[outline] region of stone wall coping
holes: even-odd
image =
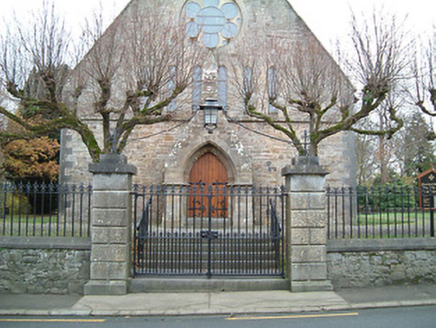
[[[79,250],[91,250],[91,238],[71,237],[18,237],[2,236],[0,239],[0,248],[17,249],[56,249]]]
[[[89,164],[89,171],[94,174],[130,174],[134,175],[137,174],[137,169],[134,165],[128,164],[126,156],[119,154],[101,154],[99,163],[93,163]]]
[[[315,156],[300,156],[292,159],[292,164],[284,167],[281,172],[282,176],[299,175],[319,175],[324,176],[329,174],[328,170],[323,166],[319,166],[319,158]]]
[[[436,250],[436,238],[412,238],[408,239],[404,238],[393,238],[391,239],[353,239],[331,240],[327,241],[327,253],[340,252],[355,252],[378,251],[401,251],[424,250]]]

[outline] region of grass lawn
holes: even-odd
[[[66,222],[63,216],[59,216],[58,218],[56,213],[50,215],[15,215],[8,215],[5,217],[0,217],[0,235],[5,236],[33,236],[37,237],[44,236],[53,236],[86,237],[89,228],[87,222],[88,217],[83,217],[81,223],[79,218],[75,218],[74,225],[71,221],[71,217],[67,217]]]
[[[46,214],[41,215],[41,214],[36,215],[32,214],[11,215],[7,215],[4,217],[0,217],[0,223],[3,223],[5,221],[10,224],[10,223],[12,219],[13,224],[25,224],[28,222],[29,224],[33,223],[38,224],[53,223],[57,223],[58,219],[57,214],[55,213],[50,215]],[[61,220],[62,222],[62,218],[58,218]]]
[[[389,225],[396,224],[405,224],[419,222],[429,222],[431,217],[430,211],[418,211],[420,212],[400,213],[388,213],[366,214],[359,214],[357,217],[359,225],[380,225],[378,224],[386,225],[391,224]]]

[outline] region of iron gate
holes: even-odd
[[[284,261],[283,248],[284,195],[283,188],[228,187],[219,184],[208,186],[200,184],[187,186],[135,186],[133,191],[134,237],[133,268],[135,276],[142,275],[174,275],[239,276],[283,276],[283,265]]]

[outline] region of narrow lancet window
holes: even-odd
[[[268,98],[269,96],[268,103],[270,99],[274,99],[274,101],[277,97],[277,72],[275,67],[270,67],[267,72],[268,78]],[[268,109],[270,114],[271,113],[277,113],[278,111],[276,107],[269,103]]]
[[[220,66],[218,70],[217,83],[217,90],[218,102],[224,109],[225,107],[226,109],[228,100],[227,101],[228,93],[228,79],[227,68],[223,66]]]
[[[192,109],[194,110],[198,110],[202,100],[202,73],[203,75],[202,69],[200,66],[196,66],[194,70],[193,75],[193,79],[192,100]]]

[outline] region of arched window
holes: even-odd
[[[253,83],[253,75],[252,68],[247,66],[248,67],[244,67],[243,76],[243,91],[245,94],[254,92],[253,91],[254,86]]]

